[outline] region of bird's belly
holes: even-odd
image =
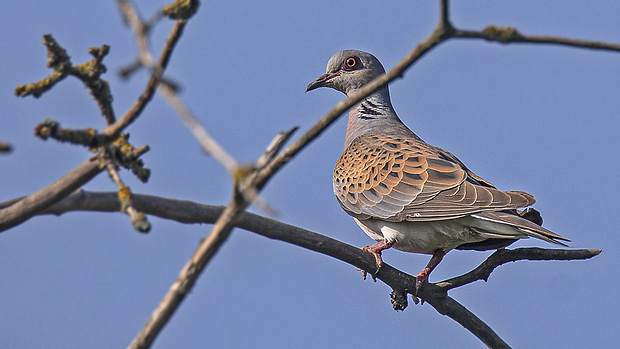
[[[354,219],[357,223],[364,231],[368,236],[377,241],[384,240],[395,241],[393,247],[399,250],[416,253],[433,254],[438,248],[447,252],[462,244],[466,243],[477,242],[485,240],[483,236],[474,230],[464,225],[458,220],[450,220],[419,222],[388,222],[374,219],[362,220]]]

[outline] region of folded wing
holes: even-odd
[[[493,187],[487,182],[482,183],[476,178],[468,177],[468,171],[460,162],[442,154],[437,149],[419,140],[383,135],[367,134],[359,137],[345,150],[336,165],[333,178],[334,192],[343,209],[353,216],[359,219],[377,218],[392,222],[452,219],[479,212],[513,209],[529,206],[535,202],[533,196],[527,193],[515,191],[503,192]]]

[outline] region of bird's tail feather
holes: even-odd
[[[566,241],[570,242],[570,240],[547,229],[531,221],[509,212],[493,211],[486,212],[482,212],[470,215],[473,217],[489,222],[497,223],[510,226],[517,229],[517,230],[525,235],[533,237],[552,243],[558,244],[563,246],[567,246],[566,244],[558,240]],[[498,234],[491,234],[495,237],[504,236],[504,238],[514,238],[514,236],[508,236],[501,234],[504,232],[498,232]]]

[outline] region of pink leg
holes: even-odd
[[[381,252],[386,249],[388,249],[394,245],[395,241],[381,240],[372,245],[362,247],[361,249],[369,252],[373,254],[376,260],[377,268],[375,274],[377,273],[383,264],[381,256]]]
[[[443,250],[438,249],[434,253],[427,265],[419,274],[415,276],[416,280],[416,292],[420,288],[423,283],[427,281],[430,274],[434,269],[441,261],[445,253]]]

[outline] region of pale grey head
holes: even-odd
[[[326,73],[308,85],[306,92],[313,90],[320,87],[331,87],[348,95],[358,89],[378,76],[385,73],[385,69],[377,58],[371,54],[366,52],[355,50],[344,50],[338,52],[331,57],[327,65]]]
[[[329,87],[342,92],[349,96],[363,86],[386,72],[378,58],[369,53],[357,50],[344,50],[338,52],[331,57],[327,66],[326,73],[308,85],[306,92],[322,87]],[[355,138],[365,133],[392,134],[404,134],[410,137],[419,138],[401,122],[393,108],[390,99],[388,87],[385,86],[366,97],[355,106],[350,109],[345,140],[345,147],[348,147]]]

